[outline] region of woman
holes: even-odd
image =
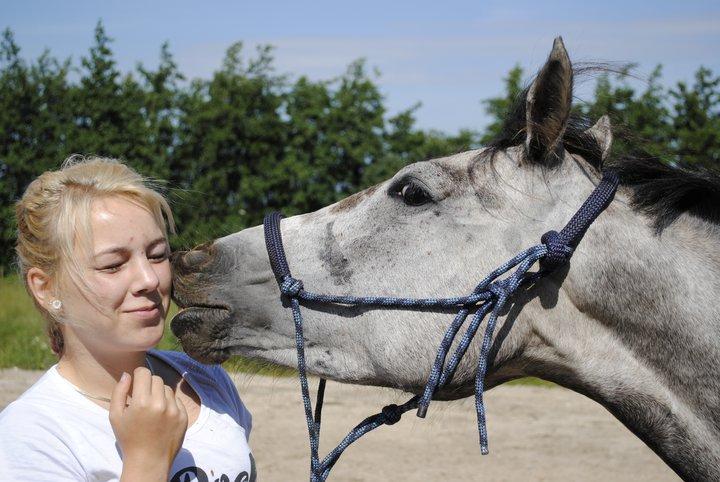
[[[167,228],[174,229],[172,214],[166,200],[138,174],[118,161],[99,158],[83,160],[69,159],[59,171],[47,172],[30,184],[16,208],[18,230],[17,253],[23,278],[37,308],[47,320],[51,346],[59,360],[28,390],[0,414],[0,478],[11,480],[232,481],[255,481],[254,462],[247,442],[252,420],[229,377],[220,366],[205,366],[180,353],[153,350],[162,337],[171,294],[171,277]]]

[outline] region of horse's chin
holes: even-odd
[[[196,350],[189,348],[183,343],[183,348],[186,353],[194,359],[204,364],[221,364],[228,360],[232,355],[227,349],[205,350]]]
[[[233,354],[232,348],[223,343],[222,337],[210,336],[204,328],[208,326],[227,326],[226,320],[229,316],[229,311],[222,308],[199,306],[183,308],[173,318],[170,323],[171,329],[181,344],[185,352],[194,359],[205,364],[219,364],[225,362]]]

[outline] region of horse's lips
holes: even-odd
[[[185,352],[193,358],[203,363],[219,364],[227,360],[231,356],[230,349],[217,347],[218,341],[206,335],[208,318],[218,318],[219,313],[223,319],[228,317],[229,311],[223,308],[200,306],[187,306],[180,309],[173,317],[170,323],[171,330],[180,342]]]

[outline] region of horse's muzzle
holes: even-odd
[[[225,361],[232,355],[227,348],[222,346],[222,341],[225,337],[219,332],[228,330],[230,313],[227,309],[219,307],[193,306],[181,310],[173,318],[170,325],[173,334],[178,338],[185,352],[193,358],[203,363],[219,364]]]

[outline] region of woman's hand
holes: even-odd
[[[167,481],[169,470],[176,455],[182,444],[187,427],[188,419],[184,405],[176,397],[172,389],[165,385],[162,378],[155,376],[145,367],[139,367],[134,370],[133,378],[124,373],[114,389],[111,398],[109,419],[123,455],[122,481]],[[132,384],[132,400],[125,404]]]

